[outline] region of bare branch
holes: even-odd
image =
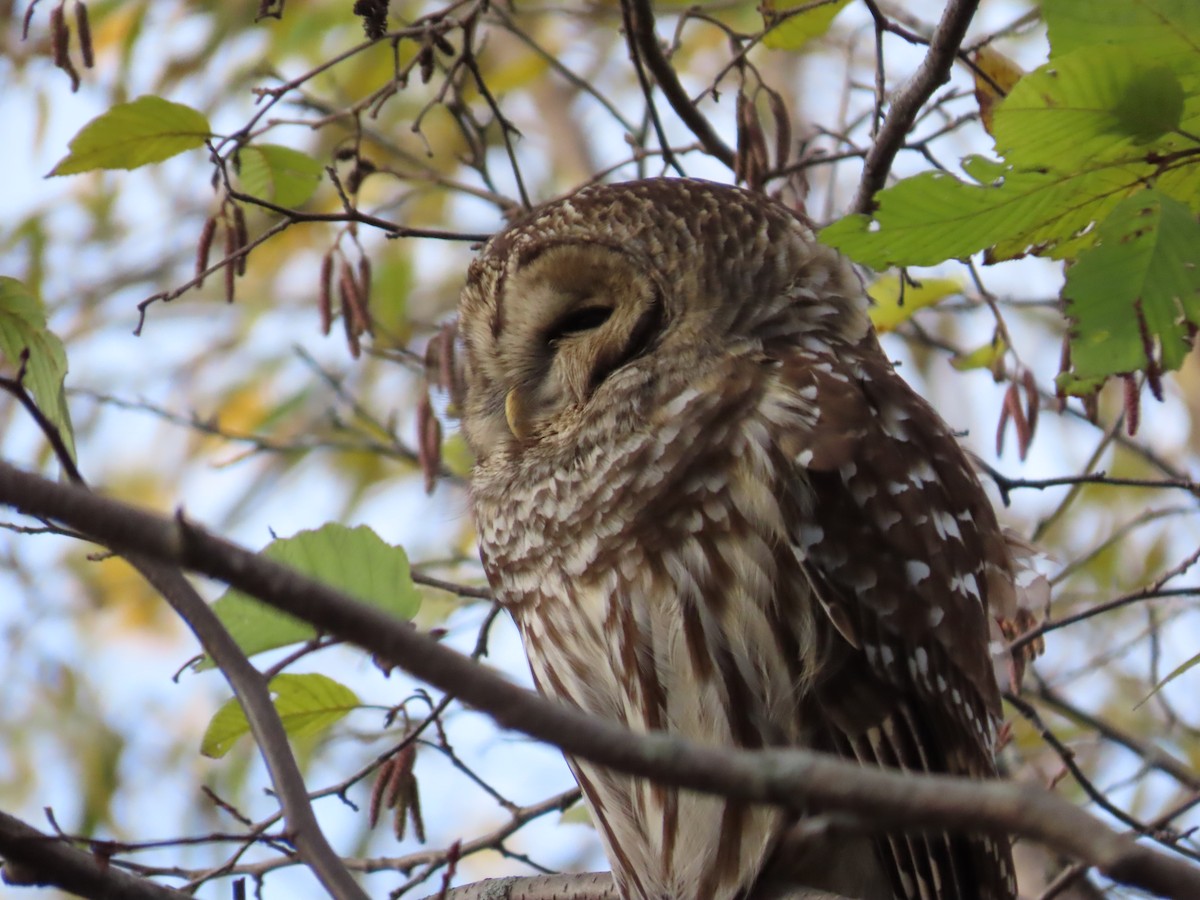
[[[491,900],[619,900],[609,873],[586,873],[584,874],[498,878],[485,880],[431,896],[427,900]],[[751,900],[846,900],[842,897],[822,890],[801,888],[782,894],[754,894]]]
[[[922,107],[939,87],[948,81],[951,68],[970,22],[979,4],[979,0],[948,0],[941,19],[931,39],[928,52],[913,78],[906,87],[893,96],[888,113],[866,158],[857,194],[850,210],[857,213],[869,213],[873,208],[875,194],[883,188],[895,157],[905,140]]]
[[[817,752],[796,749],[745,751],[697,745],[659,733],[637,736],[618,726],[542,699],[378,610],[205,531],[179,514],[172,520],[0,463],[0,501],[26,514],[61,522],[120,552],[152,557],[216,578],[364,649],[492,716],[501,726],[526,733],[594,763],[678,786],[752,802],[807,806],[860,814],[878,829],[949,829],[1024,835],[1097,867],[1106,877],[1174,898],[1200,897],[1200,869],[1118,834],[1062,798],[1032,786],[870,769]]]

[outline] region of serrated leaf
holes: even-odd
[[[1185,116],[1185,90],[1180,79],[1184,73],[1162,65],[1154,47],[1144,47],[1136,55],[1125,47],[1087,47],[1051,62],[1024,77],[995,110],[993,128],[997,149],[1013,167],[1070,172],[1106,165],[1144,161],[1151,151],[1161,156],[1191,146],[1188,139],[1173,132],[1182,125],[1200,125],[1200,98],[1194,98]],[[1200,87],[1200,78],[1188,76],[1194,87]],[[1180,67],[1199,73],[1192,65]]]
[[[1133,2],[1097,2],[1093,0],[1042,0],[1042,15],[1047,25],[1053,57],[1072,52],[1084,46],[1105,44],[1138,48],[1166,40],[1172,40],[1179,55],[1193,54],[1200,34],[1200,5],[1191,0],[1137,0]]]
[[[45,311],[41,300],[21,282],[13,278],[0,276],[0,355],[10,377],[15,376],[20,366],[21,354],[28,349],[28,358],[23,382],[39,409],[57,429],[71,457],[75,457],[73,430],[64,391],[64,381],[68,369],[66,356],[60,339],[47,328]]]
[[[819,4],[812,0],[780,4],[775,0],[763,0],[764,25],[770,25],[780,15],[802,7],[811,7],[786,19],[764,35],[762,43],[769,48],[796,51],[809,41],[826,33],[831,26],[834,19],[848,4],[850,0],[834,0]]]
[[[897,275],[884,275],[869,286],[867,291],[874,303],[868,312],[877,332],[891,331],[912,317],[918,310],[935,304],[948,297],[962,294],[962,280],[951,278],[926,278],[903,284]]]
[[[1185,204],[1149,188],[1119,204],[1098,227],[1098,244],[1080,255],[1077,263],[1069,269],[1063,291],[1075,326],[1071,338],[1072,376],[1077,379],[1095,378],[1145,369],[1149,364],[1137,322],[1140,313],[1149,340],[1157,346],[1157,365],[1164,370],[1178,369],[1190,346],[1188,325],[1200,325],[1200,225]]]
[[[327,729],[351,711],[363,705],[351,688],[321,674],[284,674],[276,675],[270,682],[272,700],[287,734],[293,738],[315,735]],[[225,703],[210,721],[202,740],[201,753],[207,757],[219,758],[225,755],[240,738],[250,732],[249,724],[238,700],[234,698]]]
[[[196,109],[147,94],[129,103],[118,104],[85,125],[69,143],[70,153],[60,161],[49,174],[55,176],[74,174],[100,169],[134,169],[144,165],[165,160],[182,152],[202,146],[211,133],[207,118]]]
[[[315,191],[324,173],[324,168],[320,162],[297,150],[285,146],[269,144],[256,144],[242,148],[239,152],[241,166],[239,177],[245,192],[289,208],[298,207],[307,201]]]
[[[943,172],[927,172],[904,180],[878,194],[875,216],[850,215],[821,230],[820,239],[863,264],[879,269],[895,265],[930,266],[991,248],[991,261],[1016,258],[1031,251],[1060,258],[1096,240],[1088,226],[1108,213],[1126,193],[1139,187],[1138,173],[1131,167],[1115,167],[1070,174],[1006,170],[1001,183],[985,185],[967,183]]]
[[[329,523],[316,530],[302,531],[291,537],[275,540],[262,551],[264,555],[349,594],[400,619],[409,620],[419,608],[420,594],[412,581],[407,557],[402,547],[389,545],[367,526],[351,528],[335,523]],[[312,626],[231,588],[213,604],[213,609],[247,656],[314,638],[316,633]],[[211,668],[211,660],[205,660],[199,668]]]

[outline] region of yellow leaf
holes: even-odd
[[[951,360],[951,365],[961,371],[984,368],[996,371],[1008,348],[1006,342],[998,336],[991,341],[970,352],[954,356]]]
[[[930,278],[904,285],[902,292],[900,278],[895,275],[885,275],[873,283],[867,290],[875,305],[870,309],[870,317],[877,330],[881,332],[891,331],[910,318],[918,310],[935,304],[948,297],[960,294],[962,290],[961,280],[950,278]]]
[[[994,108],[1016,84],[1025,73],[1019,66],[995,49],[985,45],[976,52],[973,60],[974,64],[975,95],[980,109],[981,120],[988,133],[992,134],[992,121]]]
[[[803,3],[792,2],[783,4],[781,9],[777,0],[764,0],[763,9],[764,25],[769,26],[778,21],[778,26],[771,29],[763,38],[763,42],[768,48],[797,51],[807,42],[826,33],[837,15],[848,4],[850,0],[809,0]]]

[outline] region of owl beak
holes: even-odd
[[[512,389],[507,394],[505,400],[505,417],[510,431],[517,440],[524,441],[528,435],[524,414],[517,389]]]

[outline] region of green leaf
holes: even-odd
[[[902,181],[877,195],[878,208],[873,218],[863,215],[850,215],[821,230],[819,238],[860,262],[879,270],[894,265],[931,266],[990,248],[990,261],[1015,258],[1030,252],[1062,257],[1092,243],[1096,236],[1087,228],[1101,218],[1129,192],[1140,187],[1139,171],[1129,165],[1073,174],[1006,169],[1000,184],[970,184],[943,172],[927,172]],[[972,160],[971,172],[996,170]]]
[[[959,371],[965,371],[983,368],[995,370],[1007,351],[1009,345],[998,336],[991,341],[969,352],[955,355],[950,361],[952,366]]]
[[[197,110],[149,94],[131,102],[116,105],[87,124],[69,143],[70,153],[55,166],[49,175],[56,176],[74,174],[100,169],[134,169],[144,165],[162,161],[187,150],[202,146],[211,133],[207,118]]]
[[[1185,123],[1189,128],[1200,125],[1200,97],[1194,97],[1185,116],[1185,89],[1180,77],[1186,77],[1193,90],[1200,87],[1200,72],[1193,61],[1179,71],[1162,65],[1154,47],[1143,47],[1138,55],[1123,47],[1088,47],[1047,64],[1022,78],[994,112],[993,132],[997,149],[1016,169],[1046,169],[1059,172],[1074,172],[1113,164],[1145,161],[1151,152],[1161,156],[1192,146],[1190,140],[1173,132]]]
[[[7,277],[0,277],[0,354],[11,378],[19,370],[22,352],[29,350],[23,382],[39,409],[56,428],[72,458],[75,454],[73,431],[64,391],[64,382],[67,370],[67,361],[61,340],[46,327],[46,317],[42,301],[20,281]]]
[[[1107,379],[1106,377],[1087,378],[1077,378],[1069,372],[1060,372],[1055,378],[1056,389],[1064,394],[1082,397],[1086,397],[1096,393],[1104,384]]]
[[[239,151],[240,165],[240,180],[245,192],[285,207],[294,208],[306,202],[315,191],[324,173],[324,168],[320,162],[301,152],[281,145],[263,144],[244,147]]]
[[[807,42],[826,33],[837,15],[848,5],[849,0],[834,0],[818,5],[813,1],[786,3],[782,9],[776,9],[780,5],[774,0],[765,0],[763,5],[764,13],[773,13],[773,15],[764,14],[764,25],[769,25],[785,12],[803,7],[811,7],[786,19],[763,36],[763,44],[769,48],[794,51],[799,49]]]
[[[559,817],[559,824],[584,825],[589,827],[595,830],[595,823],[586,805],[582,802],[576,802],[570,807],[562,812]]]
[[[401,619],[410,619],[419,608],[420,595],[412,581],[407,557],[402,548],[386,544],[374,531],[364,525],[353,528],[330,522],[316,530],[302,531],[291,537],[275,540],[262,551],[264,555]],[[314,638],[317,634],[312,626],[231,588],[212,605],[214,610],[245,654],[252,655]],[[207,658],[198,668],[210,668],[212,664]]]
[[[1181,127],[1185,101],[1184,89],[1179,79],[1171,69],[1161,66],[1153,66],[1136,71],[1125,87],[1114,109],[1120,129],[1131,135],[1141,143],[1153,141]]]
[[[1133,0],[1129,2],[1098,2],[1094,0],[1042,0],[1042,14],[1048,28],[1053,57],[1061,56],[1085,46],[1102,44],[1140,48],[1156,42],[1171,41],[1176,55],[1188,55],[1200,42],[1200,5],[1193,0]]]
[[[280,674],[271,680],[270,687],[273,702],[287,734],[294,738],[316,735],[327,729],[351,711],[362,706],[356,694],[346,686],[326,676],[315,674]],[[234,698],[226,702],[212,718],[202,739],[201,754],[213,758],[223,757],[238,739],[250,731],[244,712],[238,700]]]
[[[1068,313],[1076,323],[1071,338],[1072,376],[1079,380],[1145,369],[1150,363],[1146,355],[1146,341],[1153,343],[1157,366],[1164,370],[1178,369],[1190,347],[1189,326],[1200,325],[1200,225],[1186,205],[1152,188],[1123,200],[1098,227],[1098,244],[1080,255],[1077,264],[1069,269],[1063,292],[1069,302]],[[1140,332],[1139,319],[1145,330],[1145,340]]]
[[[891,331],[912,317],[918,310],[935,304],[948,297],[961,294],[963,285],[959,278],[926,278],[902,285],[899,276],[887,275],[876,280],[867,291],[874,303],[868,313],[877,331],[884,332]]]

